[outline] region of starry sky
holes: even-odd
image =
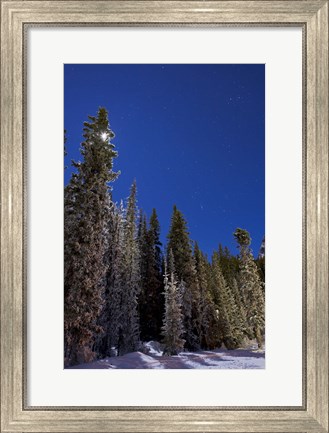
[[[220,243],[228,247],[234,255],[238,253],[233,236],[234,230],[238,227],[248,230],[251,235],[253,252],[257,256],[265,230],[265,64],[113,64],[109,65],[65,64],[64,69],[64,126],[67,131],[67,151],[65,177],[65,184],[69,181],[72,171],[70,160],[80,160],[79,146],[83,140],[82,129],[88,115],[96,115],[99,107],[103,106],[108,110],[110,126],[116,136],[112,141],[120,155],[114,160],[114,171],[122,171],[119,179],[113,183],[113,197],[117,202],[128,197],[131,184],[136,179],[138,191],[138,205],[149,217],[154,206],[157,211],[161,227],[161,239],[165,244],[174,203],[187,219],[191,239],[198,241],[200,247],[209,257]]]

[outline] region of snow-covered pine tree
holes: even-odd
[[[148,243],[147,234],[148,230],[147,225],[147,218],[145,214],[141,208],[139,211],[138,232],[137,236],[140,254],[141,279],[141,286],[143,287],[144,282],[146,278],[147,268],[147,263]]]
[[[147,289],[148,281],[148,277],[147,273],[148,267],[147,259],[149,246],[148,243],[148,233],[146,216],[141,209],[139,214],[138,231],[138,243],[140,255],[140,266],[141,284],[141,288],[138,300],[138,306],[140,321],[140,335],[142,342],[150,339],[148,330],[149,326],[148,319],[149,317],[148,308],[149,310]]]
[[[237,280],[238,276],[230,282],[230,292],[233,297],[235,302],[233,308],[233,315],[232,320],[235,331],[234,332],[235,339],[237,346],[240,346],[248,335],[248,327],[246,317],[246,313],[244,305],[238,285]]]
[[[119,342],[125,322],[124,314],[126,314],[126,310],[123,304],[126,289],[127,273],[127,268],[125,244],[126,210],[122,200],[114,215],[113,238],[113,245],[110,251],[109,258],[107,276],[108,298],[108,326],[107,324],[108,354],[111,355],[118,354]]]
[[[123,282],[121,294],[121,312],[117,347],[118,355],[122,355],[126,353],[138,350],[140,343],[139,316],[138,307],[138,299],[141,287],[140,262],[140,254],[138,242],[136,222],[137,214],[137,188],[135,180],[131,186],[130,195],[128,200],[124,230],[124,263],[121,269]]]
[[[255,261],[259,270],[259,274],[262,281],[264,283],[263,286],[265,289],[265,235],[264,237],[261,244],[257,259]]]
[[[214,252],[212,259],[212,265],[213,285],[212,289],[213,299],[216,306],[218,322],[218,333],[220,342],[224,342],[227,348],[232,348],[233,332],[231,321],[231,300],[229,294],[229,289],[223,275],[220,264],[219,259],[218,253]]]
[[[239,269],[239,261],[237,257],[232,255],[229,250],[226,246],[224,247],[220,244],[219,243],[218,254],[219,260],[222,272],[225,279],[227,283],[231,286],[234,279],[238,273]]]
[[[160,227],[155,208],[150,218],[149,229],[147,226],[145,216],[140,220],[139,227],[139,242],[141,254],[141,277],[142,275],[141,294],[139,299],[140,311],[140,317],[141,337],[143,341],[158,339],[161,335],[161,329],[164,307],[162,274],[161,269],[162,257],[160,237]]]
[[[107,212],[106,206],[109,190],[109,182],[113,182],[119,174],[113,171],[113,160],[117,155],[111,140],[115,136],[110,128],[106,108],[99,108],[97,116],[89,116],[89,122],[84,122],[84,141],[81,145],[82,162],[73,163],[77,170],[72,176],[64,191],[64,342],[66,362],[71,364],[89,361],[95,356],[92,350],[97,335],[102,331],[97,321],[103,304],[105,285],[105,269],[103,260],[106,248],[106,235]]]
[[[164,312],[163,280],[162,274],[163,276],[162,265],[163,261],[162,244],[160,240],[160,226],[156,210],[157,209],[153,208],[149,223],[148,237],[150,249],[149,248],[148,263],[149,265],[148,272],[153,295],[152,294],[153,313],[152,313],[154,321],[154,338],[160,338],[161,333],[162,319]]]
[[[231,315],[231,322],[233,330],[235,345],[239,347],[246,335],[247,328],[244,307],[242,300],[242,297],[237,285],[237,277],[239,270],[239,261],[237,257],[232,255],[227,247],[223,247],[219,244],[218,256],[219,264],[226,282],[229,288],[230,295],[233,299],[231,308],[233,312]]]
[[[168,238],[167,250],[172,252],[174,260],[177,278],[185,283],[185,289],[182,302],[182,310],[184,318],[184,323],[186,346],[189,350],[196,350],[200,348],[200,342],[198,330],[199,324],[199,306],[200,296],[196,273],[195,265],[192,250],[191,242],[187,228],[187,224],[181,212],[174,206]]]
[[[258,348],[262,348],[262,344],[265,322],[265,303],[263,287],[263,283],[260,278],[258,270],[250,249],[251,238],[247,231],[238,227],[234,233],[240,252],[239,257],[239,272],[238,285],[243,298],[246,315],[249,336],[256,339],[258,344]]]
[[[183,350],[185,341],[183,338],[184,330],[183,324],[182,303],[182,299],[183,291],[185,291],[184,282],[181,282],[179,287],[175,273],[174,260],[172,251],[169,249],[169,268],[167,271],[167,264],[165,259],[164,291],[165,301],[165,310],[162,330],[164,345],[165,343],[164,355],[178,355],[179,352]]]
[[[194,243],[194,257],[196,268],[196,276],[200,292],[198,329],[201,348],[206,349],[210,349],[216,347],[216,336],[213,331],[216,321],[216,311],[215,305],[212,300],[209,286],[210,276],[209,277],[210,269],[209,264],[206,257],[199,248],[197,242]]]
[[[122,203],[119,208],[112,202],[110,202],[108,208],[107,237],[107,245],[104,263],[106,270],[106,286],[104,296],[104,305],[99,320],[100,325],[104,332],[100,334],[95,346],[95,349],[99,356],[112,356],[114,352],[111,348],[116,348],[118,341],[119,330],[121,317],[121,295],[124,281],[123,276],[124,254],[124,232],[125,210]]]

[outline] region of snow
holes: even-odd
[[[111,346],[111,353],[113,356],[117,356],[118,354],[118,353],[117,349],[113,346],[112,348]]]
[[[139,356],[141,361],[145,362],[145,365],[148,365],[148,367],[143,367],[145,368],[158,369],[158,368],[162,369],[165,368],[160,362],[156,360],[152,357],[148,355],[142,354],[144,353],[137,352]]]
[[[81,369],[265,369],[265,350],[261,350],[252,345],[249,348],[232,350],[221,349],[193,352],[182,352],[176,356],[162,356],[162,347],[160,343],[152,341],[143,344],[143,350],[148,353],[136,352],[129,353],[118,357],[110,357],[87,364],[78,365],[70,368]]]
[[[146,348],[147,353],[154,356],[162,356],[163,352],[162,348],[160,343],[156,341],[150,341],[143,344],[144,348]]]
[[[222,350],[217,352],[209,353],[201,353],[191,354],[184,360],[185,364],[191,368],[216,369],[260,369],[265,368],[265,358],[264,353],[258,352],[252,352],[255,353],[259,353],[259,356],[252,356],[251,352],[247,353],[248,356],[240,356],[245,352],[249,352],[241,350],[239,353],[236,349],[233,356],[227,355],[231,352]]]

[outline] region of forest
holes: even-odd
[[[96,116],[88,116],[88,121],[84,123],[80,162],[72,161],[74,171],[64,190],[64,363],[66,367],[90,362],[107,357],[121,356],[141,350],[144,342],[155,341],[162,343],[164,356],[174,356],[184,351],[212,350],[223,346],[227,349],[232,350],[242,347],[247,340],[255,340],[260,349],[264,344],[265,326],[265,257],[255,259],[250,249],[251,237],[246,229],[238,228],[233,233],[239,253],[234,255],[217,240],[217,245],[210,259],[201,250],[197,242],[190,239],[188,224],[181,209],[173,203],[171,220],[166,245],[161,245],[160,224],[155,208],[149,216],[137,207],[137,184],[133,179],[128,199],[119,203],[113,201],[112,192],[120,172],[113,169],[113,162],[118,155],[112,142],[114,134],[110,127],[107,109],[99,108]],[[64,155],[68,144],[64,133]]]

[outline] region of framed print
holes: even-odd
[[[328,1],[183,1],[1,1],[1,431],[147,432],[328,431]]]

